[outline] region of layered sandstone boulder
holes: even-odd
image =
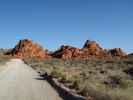
[[[70,46],[67,45],[67,46],[62,45],[60,48],[61,49],[59,49],[52,54],[52,57],[58,58],[69,59],[75,57],[77,57],[80,51],[80,49]]]
[[[35,43],[31,40],[27,39],[23,39],[25,40],[20,40],[18,44],[12,49],[5,54],[20,58],[29,57],[45,58],[48,56],[46,50],[43,49],[39,44]]]

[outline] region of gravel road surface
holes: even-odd
[[[18,59],[13,59],[5,65],[6,68],[1,72],[0,73],[0,100],[62,100],[56,91],[50,85],[47,81],[43,80],[42,81],[38,74],[37,72],[36,72],[30,67],[25,64],[24,63],[22,60]]]

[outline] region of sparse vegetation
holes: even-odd
[[[59,81],[63,83],[68,87],[72,89],[75,89],[77,93],[85,97],[90,96],[95,100],[133,100],[133,94],[132,96],[133,88],[133,70],[132,72],[133,64],[133,58],[119,58],[115,57],[117,58],[113,58],[93,59],[86,60],[76,59],[70,60],[52,59],[46,60],[30,59],[26,59],[26,62],[31,65],[32,65],[33,68],[38,68],[42,70],[40,71],[44,71],[46,72],[54,77],[56,77]]]
[[[4,49],[0,49],[0,65],[2,65],[6,63],[10,58],[8,55],[7,57],[4,53],[8,50]]]

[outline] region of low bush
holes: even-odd
[[[59,81],[64,83],[67,86],[72,89],[74,89],[78,92],[77,93],[83,96],[89,96],[93,97],[94,100],[133,100],[132,92],[133,92],[133,79],[131,75],[124,70],[126,70],[130,69],[133,65],[133,59],[128,59],[130,58],[124,59],[116,58],[104,59],[106,58],[102,59],[91,59],[87,60],[79,59],[63,60],[59,59],[41,60],[33,59],[29,60],[25,60],[31,65],[38,64],[40,67],[40,69],[47,72],[58,79],[59,79]],[[68,83],[69,81],[69,85]]]

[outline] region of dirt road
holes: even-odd
[[[26,65],[19,59],[13,59],[5,65],[6,68],[1,72],[0,73],[0,100],[62,100],[59,96],[57,92],[46,82],[48,81],[41,80],[38,74],[30,67]]]

